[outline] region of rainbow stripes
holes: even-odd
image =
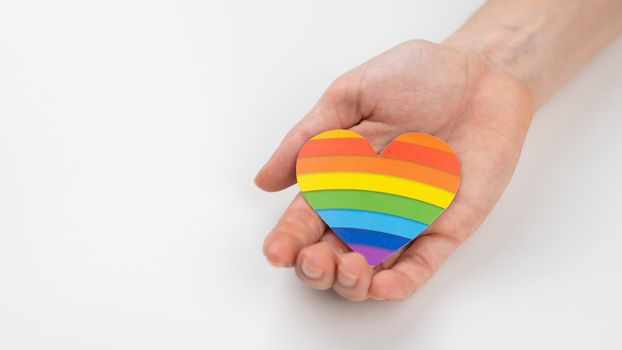
[[[376,265],[407,244],[418,235],[448,207],[458,189],[460,181],[460,165],[453,151],[445,142],[431,135],[420,133],[405,133],[393,140],[379,156],[362,136],[352,131],[339,129],[327,131],[312,138],[303,147],[299,153],[296,168],[299,187],[308,202],[318,214],[352,250],[363,254],[370,265]]]

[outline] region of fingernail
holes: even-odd
[[[280,262],[280,258],[267,258],[268,261],[272,266],[280,268],[292,267],[293,265],[293,264],[281,261]]]
[[[381,297],[377,297],[372,295],[371,298],[376,301],[382,301],[387,299]]]
[[[275,267],[281,268],[292,267],[292,265],[287,263],[277,262],[269,261],[271,264],[272,265]]]
[[[323,276],[323,271],[320,269],[312,265],[305,261],[303,261],[301,267],[303,274],[307,277],[311,279],[318,279]]]
[[[342,270],[343,269],[339,269],[337,278],[337,282],[341,285],[346,288],[351,288],[356,284],[357,280],[357,279],[356,275],[351,274]]]

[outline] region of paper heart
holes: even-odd
[[[361,253],[370,265],[376,265],[413,240],[447,208],[453,199],[460,183],[460,164],[453,150],[443,141],[429,134],[410,132],[396,137],[378,156],[366,139],[353,131],[337,129],[324,132],[307,141],[299,152],[296,167],[297,178],[300,189],[309,204],[326,223],[353,251]]]

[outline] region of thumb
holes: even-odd
[[[298,152],[306,141],[317,134],[332,129],[349,128],[360,122],[361,118],[358,112],[358,86],[351,74],[342,76],[331,85],[308,114],[295,125],[288,133],[271,157],[258,173],[255,178],[255,182],[258,187],[266,191],[278,191],[288,187],[295,183],[295,164]]]

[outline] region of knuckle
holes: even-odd
[[[347,101],[351,96],[356,96],[357,90],[357,84],[353,82],[352,77],[347,73],[340,76],[332,82],[326,91],[325,95],[331,100],[343,100]]]
[[[314,135],[311,135],[302,128],[297,125],[292,128],[289,132],[287,138],[292,140],[296,143],[298,144],[302,144],[312,137]]]
[[[293,208],[288,210],[282,218],[281,223],[289,227],[299,228],[302,227],[308,227],[311,217],[309,213],[304,210],[297,208]]]

